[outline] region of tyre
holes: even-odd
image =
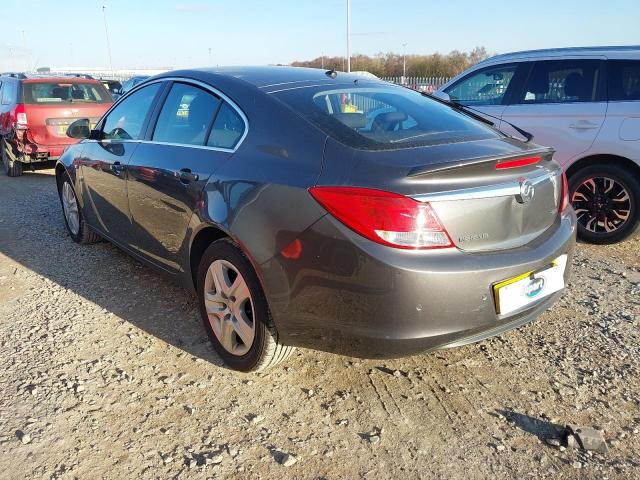
[[[69,176],[65,173],[59,188],[59,194],[62,206],[66,229],[74,242],[82,244],[88,244],[100,241],[101,237],[94,232],[86,223],[85,221]]]
[[[0,148],[2,157],[2,161],[4,170],[7,176],[12,177],[17,177],[22,175],[23,171],[23,162],[18,161],[13,151],[13,148],[10,143],[3,139],[2,139],[0,144]]]
[[[640,223],[640,180],[629,170],[617,165],[595,164],[579,170],[569,178],[569,191],[570,199],[578,219],[578,236],[583,241],[596,244],[609,244],[621,241],[635,232]]]
[[[212,243],[204,253],[199,266],[197,279],[199,308],[206,330],[215,349],[227,366],[233,369],[246,372],[265,370],[290,357],[295,347],[282,345],[271,317],[267,302],[253,267],[241,250],[230,239],[223,239]]]

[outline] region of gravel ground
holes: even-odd
[[[0,364],[0,478],[373,478],[640,478],[640,339],[640,238],[607,248],[579,245],[574,262],[574,279],[562,300],[535,323],[493,339],[462,348],[388,361],[366,361],[300,349],[284,366],[260,375],[237,374],[224,368],[205,337],[193,297],[107,243],[85,246],[74,245],[64,231],[52,170],[12,179],[0,175]],[[605,455],[546,444],[567,423],[603,428],[611,450]]]

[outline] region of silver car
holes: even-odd
[[[578,218],[578,234],[583,240],[594,243],[612,243],[622,240],[635,232],[640,225],[640,46],[574,48],[528,51],[499,55],[477,64],[442,86],[435,95],[472,108],[491,118],[502,129],[509,131],[511,123],[533,134],[536,143],[555,148],[554,158],[565,170],[569,179],[570,197]]]

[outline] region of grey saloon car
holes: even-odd
[[[66,150],[55,170],[67,231],[76,243],[90,243],[104,238],[197,293],[203,323],[215,349],[230,368],[246,371],[264,369],[288,357],[296,346],[371,358],[400,356],[474,342],[532,321],[560,297],[568,279],[576,231],[576,216],[568,204],[566,179],[550,149],[506,136],[456,107],[381,81],[332,71],[279,67],[173,71],[151,78],[125,94],[90,131],[88,122],[80,120],[71,125],[68,134],[82,141]]]

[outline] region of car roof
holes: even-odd
[[[26,83],[56,82],[64,81],[66,83],[84,83],[99,82],[98,80],[91,78],[91,79],[79,76],[52,75],[50,74],[12,73],[0,73],[0,78],[5,79],[12,79]]]
[[[500,61],[519,60],[535,59],[541,57],[558,57],[588,55],[599,55],[616,58],[640,58],[640,45],[632,45],[628,46],[606,46],[584,47],[571,47],[520,51],[497,55],[480,62],[478,65]]]
[[[213,80],[220,77],[242,81],[251,84],[265,92],[280,89],[294,88],[298,85],[305,85],[316,84],[321,85],[339,82],[341,83],[357,81],[371,83],[385,83],[375,78],[365,78],[360,74],[337,72],[334,78],[328,73],[332,70],[283,66],[263,66],[261,67],[225,67],[183,70],[164,73],[154,78],[177,76],[187,76],[209,77]]]
[[[23,83],[38,83],[53,82],[76,83],[100,83],[99,80],[75,76],[58,76],[45,75],[41,76],[28,76],[27,78],[21,79]]]

